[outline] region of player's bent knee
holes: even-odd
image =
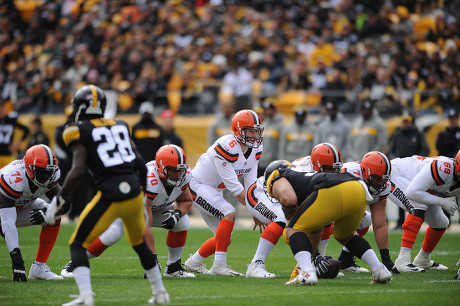
[[[182,216],[177,224],[172,230],[174,232],[180,232],[188,230],[190,227],[190,222],[187,214],[183,215],[185,216]]]

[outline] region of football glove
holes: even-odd
[[[39,209],[33,209],[30,213],[30,215],[29,222],[34,225],[40,225],[45,222],[46,206],[45,208]]]
[[[21,252],[19,248],[15,248],[11,253],[10,251],[10,256],[12,260],[13,280],[14,282],[18,282],[22,281],[25,282],[27,281],[24,263],[21,253]]]
[[[316,268],[318,277],[319,277],[326,274],[328,272],[329,268],[331,265],[327,259],[331,257],[329,256],[317,255],[313,261],[313,262]]]
[[[176,210],[169,210],[162,213],[164,216],[165,214],[165,219],[162,223],[162,227],[166,229],[173,229],[177,224],[182,216],[182,212],[178,209],[174,209]]]
[[[54,196],[50,203],[49,207],[47,209],[44,217],[44,221],[48,224],[53,224],[55,221],[56,215],[59,210],[63,207],[66,202],[62,196]]]
[[[440,198],[438,204],[448,213],[452,216],[453,216],[458,208],[458,204],[456,198],[457,197],[450,197],[446,198]]]

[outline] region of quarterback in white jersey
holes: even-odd
[[[236,211],[235,207],[226,201],[223,196],[222,190],[227,189],[237,198],[239,202],[245,205],[245,189],[238,179],[239,175],[244,177],[244,186],[249,187],[257,178],[257,165],[263,149],[262,144],[262,138],[263,128],[259,117],[253,110],[243,110],[236,113],[232,119],[232,134],[222,136],[212,145],[208,149],[206,153],[202,154],[192,172],[192,179],[190,183],[190,187],[194,201],[193,204],[215,236],[206,241],[195,254],[190,257],[185,263],[185,267],[190,271],[201,273],[208,272],[203,263],[204,259],[215,254],[213,267],[209,270],[209,274],[215,275],[242,276],[242,274],[232,270],[227,264],[227,251],[234,225]]]
[[[146,186],[144,191],[147,198],[145,202],[146,206],[146,225],[145,240],[150,249],[155,253],[154,238],[150,227],[164,228],[169,230],[166,239],[168,254],[167,266],[163,274],[166,277],[174,277],[185,278],[194,277],[196,275],[186,272],[181,263],[181,255],[186,242],[187,232],[189,228],[189,221],[187,213],[192,205],[192,197],[188,187],[191,179],[191,174],[188,166],[185,152],[178,145],[163,145],[156,153],[155,159],[146,164],[147,168]],[[120,240],[124,232],[122,220],[118,218],[110,225],[108,229],[91,244],[87,251],[88,258],[98,257],[110,246]],[[71,262],[60,272],[64,277],[73,277]]]
[[[388,270],[395,272],[394,268],[394,264],[389,255],[388,228],[386,220],[386,200],[392,189],[390,180],[391,166],[390,160],[382,153],[377,151],[373,151],[366,154],[360,162],[349,162],[344,164],[342,170],[351,174],[363,181],[367,184],[372,198],[368,203],[370,214],[367,210],[365,215],[357,231],[359,235],[364,236],[372,223],[375,239],[381,255],[382,263],[386,266]],[[366,269],[358,266],[353,262],[353,257],[344,246],[339,258],[342,270],[357,272],[370,272]]]
[[[393,169],[392,180],[409,199],[413,209],[407,217],[402,227],[403,233],[400,254],[395,262],[398,270],[406,272],[422,272],[426,269],[446,269],[448,268],[431,260],[431,254],[448,226],[450,222],[441,209],[453,215],[458,208],[458,200],[460,196],[460,182],[454,168],[454,159],[441,156],[429,158],[421,156],[413,156],[406,158],[396,158],[391,161]],[[425,234],[425,238],[419,253],[411,264],[411,250],[422,224],[425,220],[429,226]],[[393,193],[388,197],[393,201],[398,202],[398,194]],[[458,153],[456,159],[460,157]]]
[[[13,281],[27,281],[23,260],[19,247],[19,240],[17,227],[25,227],[35,225],[42,226],[36,258],[29,272],[29,278],[34,279],[57,280],[64,279],[51,271],[46,264],[58,235],[60,226],[60,216],[54,224],[47,225],[44,220],[44,216],[49,205],[41,196],[50,199],[59,192],[61,188],[58,183],[60,173],[56,156],[48,146],[42,145],[37,145],[28,149],[23,160],[15,160],[0,170],[0,230],[5,239],[12,260],[13,274]],[[61,210],[60,214],[67,212],[70,208],[70,204]]]

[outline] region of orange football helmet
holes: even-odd
[[[28,149],[23,159],[26,171],[27,176],[38,186],[45,187],[52,183],[54,180],[59,168],[57,158],[54,152],[46,145],[41,144],[39,145],[35,145]]]
[[[454,171],[458,179],[459,177],[460,179],[460,150],[459,150],[456,155],[454,161]]]
[[[381,152],[375,151],[366,153],[360,163],[360,165],[364,181],[369,187],[370,192],[375,195],[383,191],[387,187],[387,183],[391,176],[391,163],[387,156]]]
[[[157,170],[160,178],[165,179],[169,186],[180,186],[185,180],[188,167],[186,154],[182,148],[176,145],[164,145],[157,151],[155,159],[156,165]]]
[[[329,143],[322,143],[315,146],[312,150],[311,156],[311,160],[313,165],[313,170],[319,172],[339,172],[342,167],[342,158],[340,150],[334,145]]]
[[[251,148],[255,148],[259,147],[263,139],[262,135],[263,133],[263,129],[261,121],[258,115],[254,111],[250,110],[241,110],[234,115],[232,119],[232,131],[235,136],[239,142],[246,145]]]

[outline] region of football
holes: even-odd
[[[334,258],[329,256],[325,256],[323,260],[325,260],[328,262],[326,270],[320,272],[318,268],[317,270],[317,274],[318,278],[327,279],[331,279],[336,278],[340,270],[340,261]]]

